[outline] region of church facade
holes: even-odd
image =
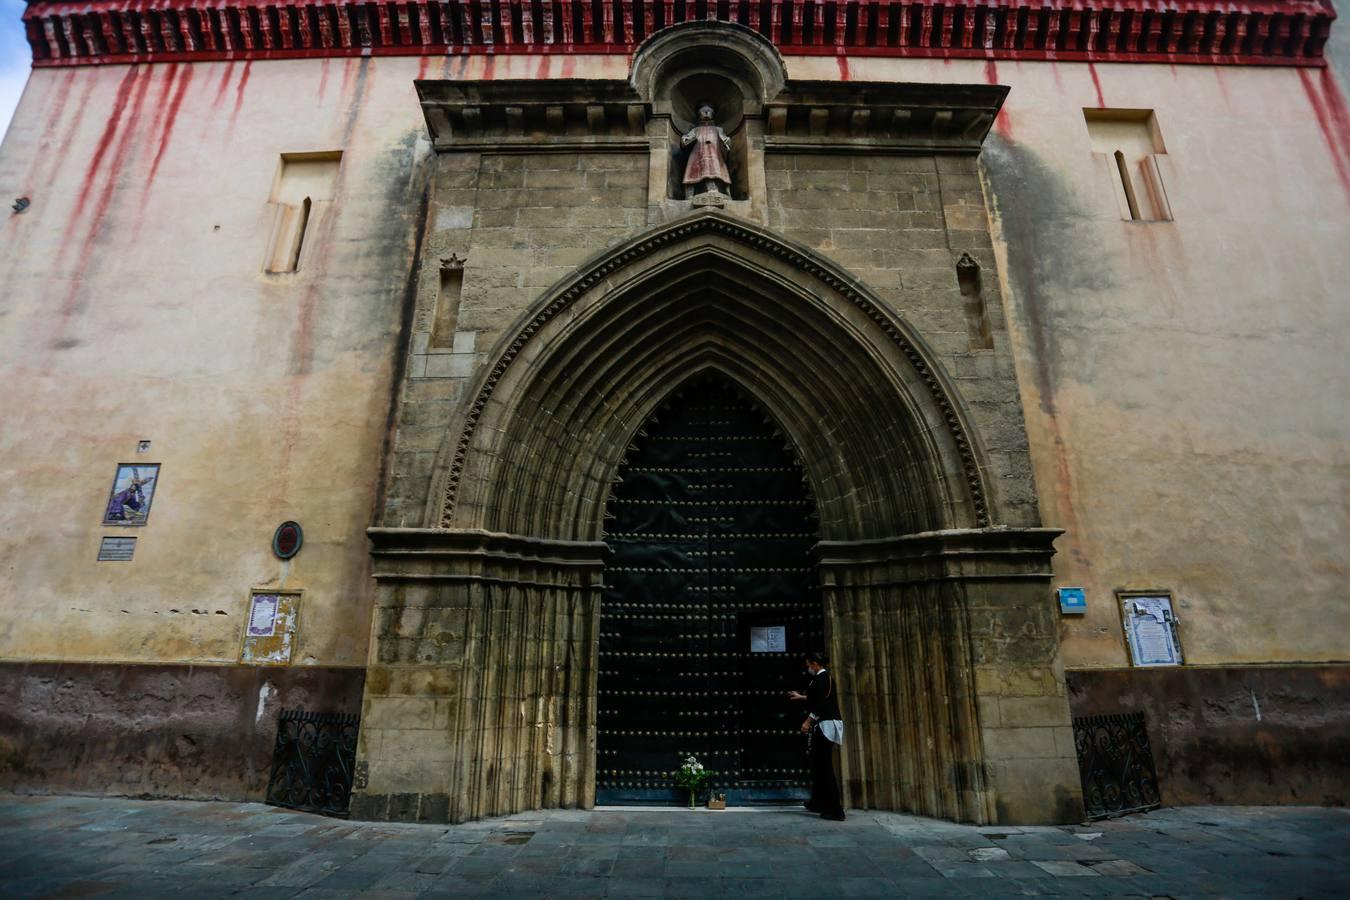
[[[1350,129],[1329,5],[1301,0],[1258,10],[850,3],[559,3],[28,6],[34,73],[0,153],[0,182],[17,200],[5,223],[0,357],[11,396],[0,432],[12,526],[1,538],[0,785],[9,790],[260,799],[283,707],[360,715],[350,810],[357,818],[452,822],[530,809],[669,800],[669,772],[693,752],[737,803],[799,799],[805,767],[787,701],[802,651],[824,647],[842,690],[845,804],[983,823],[1071,822],[1083,816],[1082,719],[1143,711],[1157,772],[1144,791],[1162,802],[1343,803],[1348,779],[1347,453]]]

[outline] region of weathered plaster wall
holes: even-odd
[[[300,667],[283,668],[65,663],[0,663],[0,789],[23,792],[63,792],[262,801],[270,774],[279,713],[286,707],[352,714],[359,712],[364,672],[351,668]]]
[[[280,583],[308,588],[298,660],[359,664],[365,656],[366,553],[360,530],[370,521],[421,189],[416,161],[426,155],[411,80],[422,77],[624,76],[624,59],[327,61],[38,71],[0,154],[0,176],[10,193],[33,197],[30,211],[6,217],[2,350],[12,397],[2,434],[7,508],[24,510],[1,540],[8,578],[1,652],[13,658],[233,660],[248,587]],[[1185,647],[1193,663],[1346,658],[1343,613],[1327,601],[1345,577],[1345,313],[1333,286],[1347,282],[1350,118],[1331,73],[1287,69],[1063,65],[791,58],[793,77],[1005,82],[1014,86],[983,160],[1045,523],[1067,528],[1057,563],[1061,582],[1089,588],[1090,615],[1064,625],[1070,666],[1120,665],[1124,660],[1111,588],[1168,586],[1178,593]],[[514,312],[596,245],[577,229],[604,228],[608,239],[638,230],[638,220],[553,221],[543,190],[611,189],[575,166],[566,185],[538,174],[512,188],[472,246],[462,323],[481,355]],[[271,278],[260,274],[269,192],[281,151],[344,149],[339,200],[310,272]],[[1175,223],[1122,223],[1087,140],[1082,107],[1154,108],[1169,152],[1162,160]],[[164,463],[160,492],[132,564],[94,563],[100,511],[116,461],[134,461],[137,438],[156,441],[145,460]],[[893,249],[842,246],[806,210],[772,223],[857,269]],[[288,567],[267,552],[271,527],[292,515],[307,525],[307,549]],[[521,228],[538,239],[528,284],[495,269],[516,250],[518,219],[535,217]],[[429,218],[428,244],[451,249],[443,208],[481,204],[445,196]],[[945,279],[917,259],[878,277]],[[937,214],[922,196],[911,215]]]
[[[1144,711],[1164,805],[1228,803],[1254,804],[1285,803],[1345,805],[1350,781],[1350,712],[1344,700],[1350,690],[1350,671],[1343,666],[1235,667],[1076,671],[1068,674],[1069,699],[1075,714]]]
[[[22,215],[5,215],[0,279],[0,364],[7,397],[0,437],[1,503],[15,512],[0,541],[5,576],[0,590],[0,658],[233,663],[237,660],[249,588],[268,585],[305,590],[295,664],[362,666],[366,657],[371,587],[365,534],[376,501],[410,267],[423,209],[426,138],[412,83],[431,63],[415,60],[326,61],[37,70],[0,154],[0,183],[8,196],[29,196],[33,206]],[[342,150],[335,204],[310,237],[300,273],[262,274],[272,219],[267,203],[282,153]],[[134,529],[101,528],[101,514],[117,462],[160,462],[163,467],[148,525]],[[302,522],[307,543],[295,561],[282,563],[269,552],[272,529],[288,517]],[[137,535],[134,562],[94,562],[101,535]],[[153,440],[150,453],[136,454],[138,439]]]
[[[1345,487],[1347,471],[1346,311],[1336,300],[1350,270],[1342,248],[1350,236],[1350,114],[1330,72],[1288,69],[975,63],[913,60],[789,58],[790,75],[800,78],[1006,83],[1013,87],[980,164],[992,212],[993,248],[982,249],[980,214],[959,174],[909,171],[903,221],[870,208],[882,199],[867,170],[792,172],[804,161],[768,154],[769,225],[849,266],[952,355],[947,362],[964,391],[1015,357],[1044,525],[1066,528],[1056,560],[1057,583],[1088,588],[1089,614],[1061,622],[1069,668],[1126,665],[1114,588],[1168,588],[1175,592],[1188,662],[1200,664],[1345,660],[1347,613],[1335,600],[1349,565]],[[1083,108],[1153,108],[1168,152],[1159,159],[1175,222],[1122,222],[1103,162],[1092,155]],[[950,259],[968,248],[982,263],[996,350],[968,351]],[[1019,438],[1015,428],[995,430],[990,453],[1007,459],[1003,485],[1018,484]],[[408,502],[422,494],[433,461],[425,449]],[[471,322],[480,292],[470,289],[478,263],[470,257],[464,297]],[[514,281],[485,288],[527,301],[532,294]],[[411,387],[439,401],[458,394],[447,384]],[[423,509],[392,506],[390,523],[411,522]],[[966,396],[979,415],[1006,398]],[[956,216],[955,244],[930,227]],[[615,238],[633,225],[615,220],[604,223]],[[491,342],[481,333],[475,346],[481,362]],[[540,288],[563,269],[531,278]]]
[[[469,60],[380,59],[91,68],[37,72],[0,151],[0,187],[34,205],[0,224],[0,374],[8,393],[0,441],[0,502],[12,515],[0,542],[0,658],[229,664],[236,660],[249,587],[304,588],[297,665],[364,666],[371,618],[367,524],[420,524],[445,416],[514,315],[587,255],[643,228],[640,165],[619,153],[590,164],[450,155],[433,165],[412,86],[414,78],[627,77],[625,58],[482,57]],[[840,171],[811,173],[838,196],[820,208],[783,201],[772,226],[859,271],[952,353],[951,375],[995,385],[1015,362],[1043,524],[1066,528],[1055,562],[1058,582],[1088,587],[1089,616],[1060,623],[1069,668],[1116,667],[1126,663],[1111,589],[1154,586],[1176,591],[1189,663],[1346,660],[1349,616],[1339,595],[1347,574],[1347,320],[1340,286],[1350,283],[1350,113],[1332,74],[1314,70],[789,58],[793,78],[1009,83],[1013,89],[980,164],[994,240],[968,242],[984,266],[996,350],[963,351],[955,275],[946,283],[947,246],[903,247],[904,236],[834,234],[855,208],[865,210],[870,185]],[[1084,128],[1083,107],[1153,108],[1169,153],[1161,160],[1174,223],[1123,223]],[[344,151],[335,209],[298,276],[263,276],[268,199],[280,152]],[[132,563],[95,563],[100,517],[116,462],[163,463],[153,514]],[[437,361],[402,330],[434,295],[435,273],[423,263],[446,251],[467,254],[460,341]],[[971,172],[954,172],[935,206],[930,189],[896,225],[918,230],[941,209],[950,232],[984,233]],[[271,529],[288,517],[306,525],[307,548],[289,565],[270,556]],[[1022,440],[1015,430],[990,439],[1013,473]],[[380,466],[392,426],[407,457]],[[963,385],[971,406],[1009,409],[1009,397],[976,397]],[[399,391],[412,415],[395,426],[388,416]],[[795,191],[787,167],[777,167],[772,190]],[[137,458],[136,440],[153,439],[152,452]],[[1029,512],[1032,497],[1004,497]]]
[[[1071,668],[1126,665],[1114,588],[1166,588],[1174,590],[1189,664],[1350,660],[1350,613],[1340,599],[1350,566],[1346,488],[1350,457],[1348,317],[1343,299],[1350,269],[1350,112],[1330,72],[1291,69],[974,63],[856,59],[846,69],[854,80],[996,81],[1013,87],[982,158],[1044,525],[1066,528],[1055,562],[1058,584],[1087,587],[1089,613],[1062,623],[1066,664]],[[1175,222],[1122,222],[1106,170],[1093,158],[1082,110],[1096,107],[1154,109],[1168,152],[1159,159]],[[838,77],[836,60],[790,61],[794,77]]]

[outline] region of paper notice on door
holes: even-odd
[[[751,627],[750,632],[750,653],[779,653],[786,652],[785,626],[767,626],[763,627]]]

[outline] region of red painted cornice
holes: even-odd
[[[675,22],[708,19],[735,21],[764,35],[786,55],[842,55],[1074,61],[1274,65],[1319,65],[1334,13],[1329,0],[1281,0],[1261,3],[1161,2],[1154,0],[978,0],[964,3],[864,0],[807,3],[802,0],[415,0],[397,3],[289,0],[101,0],[82,3],[30,0],[24,19],[36,67],[145,62],[404,55],[631,53],[649,34]]]

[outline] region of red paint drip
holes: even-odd
[[[37,187],[51,182],[55,179],[68,148],[75,143],[75,130],[83,119],[83,111],[90,93],[88,86],[83,90],[70,128],[63,139],[55,140],[61,111],[75,82],[70,76],[58,82],[55,101],[43,97],[43,107],[54,110],[48,120],[38,147],[38,152],[34,153],[24,180],[24,187],[14,193],[23,195],[34,193]],[[4,257],[7,263],[0,285],[9,284],[21,261],[31,262],[25,251],[35,228],[19,228],[26,217],[8,214],[5,218],[6,241]]]
[[[152,166],[139,196],[139,206],[132,233],[139,233],[153,186],[153,177],[158,167],[163,152],[166,138],[165,129],[173,127],[171,123],[166,125],[169,115],[169,109],[172,103],[171,98],[176,87],[180,65],[173,62],[166,67],[167,76],[164,80],[153,103],[153,117],[145,131],[148,138],[158,140],[159,146],[153,160]]]
[[[565,79],[574,77],[575,67],[575,59],[569,56],[564,58],[561,77]]]
[[[1347,103],[1329,67],[1320,70],[1319,76],[1322,86],[1323,96],[1327,103],[1340,140],[1342,149],[1350,153],[1350,107]]]
[[[847,58],[839,55],[836,59],[839,70],[840,80],[846,82],[850,81],[851,77],[849,63]]]
[[[245,62],[239,81],[236,87],[234,104],[230,119],[231,130],[242,107],[244,99],[245,90],[249,80],[251,69],[251,60]]]
[[[1226,108],[1232,109],[1232,102],[1226,81],[1225,74],[1221,66],[1213,69],[1217,84],[1223,97]],[[1173,70],[1175,74],[1175,66]]]
[[[78,303],[85,276],[91,264],[96,242],[118,184],[119,173],[124,169],[133,146],[137,123],[152,79],[148,73],[145,78],[137,78],[127,126],[116,137],[116,146],[71,274],[70,287],[60,306],[53,344],[59,345],[66,332],[73,314],[80,308]],[[105,127],[105,135],[108,139],[100,149],[85,181],[81,195],[82,201],[87,195],[103,153],[111,142],[126,105],[126,98],[120,88],[114,115],[110,118],[111,132]],[[78,210],[69,223],[73,226],[78,215]],[[65,245],[63,241],[62,254],[64,258]],[[129,86],[125,78],[123,84]]]
[[[544,79],[548,77],[551,66],[551,57],[545,55],[540,58],[535,75],[536,79]]]
[[[39,152],[34,154],[23,182],[25,189],[31,189],[31,186],[42,183],[43,179],[37,178],[39,167],[50,158],[47,149],[52,143],[72,86],[75,70],[71,69],[58,83],[53,96],[45,97],[43,107],[47,117],[46,123],[38,144]]]
[[[483,74],[483,80],[493,80],[495,67],[495,56],[490,55],[485,58]]]
[[[76,136],[81,124],[84,120],[84,114],[90,100],[92,92],[87,85],[80,96],[73,114],[65,137],[59,144],[52,156],[47,181],[55,178],[62,168],[69,149],[77,143]]]
[[[130,67],[120,83],[105,127],[96,145],[94,153],[82,184],[75,208],[68,223],[67,232],[71,229],[84,208],[92,182],[116,134],[132,87],[140,71],[138,67]]]
[[[321,99],[325,96],[329,78],[330,68],[330,60],[326,58],[322,61],[321,74],[321,78],[318,91],[319,98]]]
[[[1313,81],[1307,70],[1299,69],[1299,76],[1316,117],[1320,129],[1348,201],[1350,201],[1350,158],[1350,115],[1346,110],[1344,101],[1334,83],[1328,80],[1329,71],[1323,71],[1323,92],[1319,93],[1318,87]]]
[[[183,102],[186,91],[193,74],[193,70],[190,64],[185,69],[167,109],[167,119],[162,130],[157,150],[147,179],[152,182],[159,167],[163,155],[169,144],[176,122],[176,117]]]
[[[226,66],[213,99],[213,108],[221,108],[233,73],[235,62],[230,62]]]
[[[1003,106],[996,117],[994,126],[999,135],[1007,140],[1013,140],[1013,130],[1010,113]],[[984,72],[986,82],[991,85],[997,85],[999,81],[997,64],[995,60],[990,59],[985,62]]]
[[[1090,62],[1087,65],[1095,90],[1097,99],[1097,108],[1102,109],[1107,108],[1100,80],[1094,64]]]

